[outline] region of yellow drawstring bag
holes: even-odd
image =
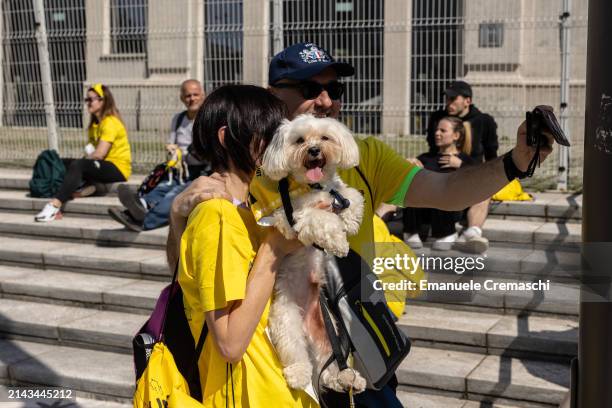
[[[142,375],[138,380],[133,400],[133,408],[140,408],[159,407],[170,408],[203,408],[203,404],[190,397],[188,384],[177,368],[176,364],[171,352],[163,342],[158,342],[154,346],[146,368]]]
[[[503,188],[490,198],[495,201],[528,201],[533,200],[533,197],[529,194],[523,191],[522,187],[517,178],[509,183]]]

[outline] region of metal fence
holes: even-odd
[[[356,67],[356,76],[347,79],[347,92],[343,101],[342,118],[357,134],[380,136],[407,158],[425,151],[424,134],[430,113],[444,106],[443,90],[454,79],[464,79],[473,85],[475,106],[496,118],[502,152],[514,142],[516,128],[527,110],[539,103],[560,107],[562,83],[562,43],[566,42],[568,98],[564,115],[573,145],[570,155],[570,177],[575,187],[582,176],[586,55],[587,0],[542,0],[527,2],[516,0],[283,0],[174,0],[172,4],[159,0],[44,0],[53,93],[62,156],[80,156],[85,139],[84,126],[89,122],[81,100],[89,84],[102,81],[113,90],[128,130],[136,168],[143,170],[163,158],[162,144],[167,135],[171,116],[181,109],[177,87],[184,78],[200,78],[208,92],[223,83],[250,82],[266,85],[254,59],[267,62],[280,47],[301,41],[313,41],[328,49],[336,58],[346,60]],[[45,112],[33,7],[31,0],[6,0],[1,3],[2,19],[0,161],[31,164],[39,151],[47,147]],[[537,174],[542,185],[554,185],[559,163],[557,155]],[[566,35],[562,35],[560,14],[570,2]]]

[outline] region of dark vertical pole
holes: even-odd
[[[581,295],[580,314],[578,376],[578,392],[577,399],[579,408],[612,408],[612,305],[609,301],[610,297],[610,276],[600,272],[610,268],[611,253],[607,250],[612,240],[612,100],[612,75],[610,69],[612,65],[612,54],[610,46],[612,35],[612,0],[589,0],[586,102],[584,150],[583,200],[583,255],[599,252],[593,257],[587,255],[584,259],[593,259],[597,264],[589,262],[592,273],[586,273],[583,288],[595,291],[607,301],[594,302],[584,291]]]

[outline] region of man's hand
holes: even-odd
[[[193,181],[190,185],[173,200],[171,211],[174,218],[187,218],[192,211],[200,203],[215,198],[222,198],[231,201],[232,199],[226,189],[225,176],[218,173],[214,173],[210,176],[202,176]]]
[[[524,121],[519,127],[517,133],[517,143],[512,152],[512,159],[519,170],[526,171],[530,162],[536,153],[536,146],[528,146],[526,142],[527,138],[527,128],[526,121]],[[540,156],[540,162],[544,162],[546,158],[553,150],[554,138],[548,131],[544,132],[543,133],[547,140],[545,145],[540,147],[539,158]]]
[[[441,166],[441,168],[460,168],[462,164],[462,160],[458,157],[454,155],[450,154],[444,154],[438,161],[438,162]]]

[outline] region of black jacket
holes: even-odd
[[[421,161],[425,169],[430,170],[435,172],[446,173],[451,172],[457,169],[450,167],[442,169],[438,161],[443,155],[438,153],[433,153],[429,152],[427,153],[423,153],[416,158]],[[474,164],[473,159],[469,156],[463,153],[459,153],[457,156],[463,162],[461,167],[468,166]]]
[[[497,125],[494,119],[490,115],[483,113],[473,105],[470,105],[470,109],[467,115],[461,119],[470,122],[472,132],[472,151],[471,156],[477,164],[484,160],[487,161],[497,157],[498,144],[497,129]],[[429,120],[427,132],[427,140],[431,153],[437,153],[437,149],[434,138],[438,123],[444,117],[449,116],[445,109],[441,109],[432,113]]]

